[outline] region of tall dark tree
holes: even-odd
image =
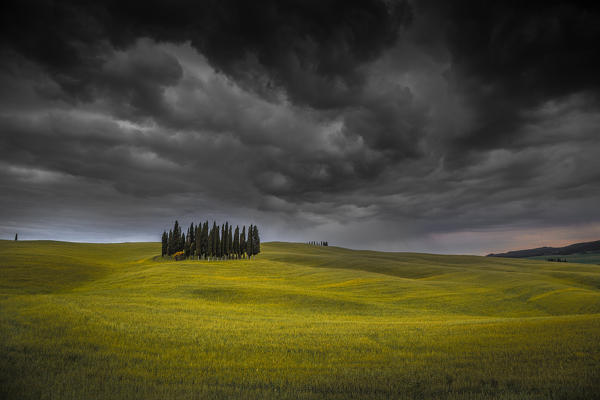
[[[219,249],[218,249],[220,245],[219,236],[220,232],[219,231],[219,225],[215,224],[214,226],[213,239],[213,255],[212,253],[213,259],[216,259],[218,255],[219,251]]]
[[[233,241],[232,245],[234,256],[235,254],[236,259],[240,259],[240,237],[239,226],[236,226],[236,228],[233,235]]]
[[[246,240],[246,228],[244,225],[242,228],[242,231],[240,235],[240,253],[241,257],[244,257],[244,255],[246,252],[247,243]]]
[[[196,239],[195,241],[196,236],[196,232],[197,228],[195,227],[193,223],[192,223],[190,227],[190,258],[194,258],[196,251]]]
[[[192,237],[191,236],[191,241],[194,242],[195,240],[196,226],[195,228],[193,221],[190,226],[190,233]]]
[[[207,245],[207,252],[206,254],[209,261],[212,256],[213,252],[213,242],[214,244],[213,235],[213,229],[211,226],[211,229],[209,231]]]
[[[173,237],[174,242],[174,246],[173,250],[175,251],[179,251],[177,250],[179,239],[181,234],[181,230],[177,219],[174,224],[173,233],[174,239]]]
[[[162,239],[162,243],[161,256],[164,257],[168,252],[168,235],[165,230],[164,232],[163,230]]]
[[[210,240],[211,248],[211,252],[210,257],[213,258],[217,257],[218,251],[218,228],[216,224],[216,221],[213,221],[213,226],[211,230],[211,236]]]
[[[202,231],[201,246],[201,250],[204,257],[207,257],[209,242],[209,230],[208,221],[204,221],[206,222],[203,225]]]
[[[223,254],[224,258],[228,258],[229,256],[230,251],[229,244],[229,225],[227,221],[226,222],[224,226],[223,237],[223,250],[224,248]]]
[[[260,240],[259,233],[258,229],[256,225],[253,226],[252,235],[252,255],[256,255],[260,253]]]
[[[15,234],[15,239],[13,240],[18,241],[18,233]]]
[[[181,239],[182,234],[180,225],[176,219],[173,229],[170,232],[168,241],[169,243],[169,248],[168,255],[171,255],[179,251],[183,250],[184,243]]]
[[[247,240],[246,245],[246,251],[248,258],[251,258],[253,249],[253,234],[252,236],[253,231],[253,227],[251,224],[248,228]]]
[[[185,257],[185,258],[189,258],[189,257],[191,253],[191,236],[189,228],[188,229],[187,236],[185,236],[184,245],[184,249],[183,249]]]
[[[229,225],[228,236],[228,241],[229,257],[233,258],[234,253],[233,246],[233,240],[232,225]]]
[[[215,238],[216,243],[215,258],[220,259],[222,255],[222,244],[221,235],[222,231],[220,227],[216,225]]]
[[[195,249],[194,259],[198,258],[199,260],[201,257],[201,233],[202,227],[201,223],[196,226],[195,230],[194,241],[194,251]]]
[[[218,225],[217,228],[217,236],[218,240],[217,253],[217,259],[221,260],[220,259],[222,255],[222,253],[223,247],[222,249],[223,242],[222,237],[223,225]]]

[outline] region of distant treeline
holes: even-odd
[[[328,242],[326,241],[310,241],[306,243],[309,245],[322,246],[328,246]]]
[[[554,262],[567,262],[567,259],[565,258],[557,258],[559,257],[554,258],[550,257],[551,258],[547,258],[547,261]]]
[[[183,233],[177,220],[168,232],[164,231],[162,235],[162,256],[172,256],[176,259],[194,259],[217,260],[250,258],[260,252],[260,239],[257,225],[249,225],[247,232],[244,225],[241,231],[237,225],[234,231],[231,225],[227,222],[219,227],[214,221],[210,230],[208,221],[197,225],[191,224],[186,233]]]

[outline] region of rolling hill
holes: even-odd
[[[424,398],[472,399],[487,398],[597,398],[600,376],[600,267],[589,265],[505,258],[373,252],[287,243],[264,243],[262,253],[254,260],[213,262],[197,261],[173,261],[161,259],[159,243],[91,244],[38,241],[0,241],[0,397],[8,399],[110,399],[223,398],[263,399]]]
[[[600,253],[600,241],[594,241],[588,242],[577,243],[562,247],[543,247],[531,249],[519,250],[496,254],[492,253],[487,256],[490,257],[522,258],[559,255],[567,255],[591,253],[597,254]]]

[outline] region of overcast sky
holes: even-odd
[[[207,219],[260,226],[263,241],[327,240],[334,245],[368,249],[476,254],[600,239],[600,11],[597,2],[555,1],[363,1],[335,0],[93,1],[3,0],[0,6],[0,238],[8,238],[73,240],[78,241],[157,241],[176,218],[185,225]]]

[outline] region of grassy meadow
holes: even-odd
[[[160,243],[90,244],[43,241],[0,241],[0,399],[200,399],[223,398],[256,399],[419,399],[549,399],[600,398],[600,266],[490,257],[387,253],[285,243],[265,243],[255,260],[211,262],[199,261],[176,262],[160,259]]]

